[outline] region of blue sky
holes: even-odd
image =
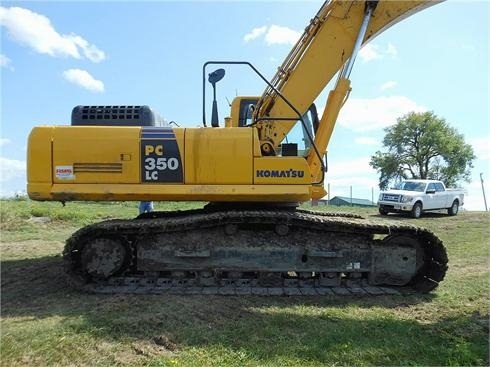
[[[3,1],[0,10],[1,38],[1,132],[0,136],[1,194],[8,195],[25,189],[25,161],[27,136],[33,126],[47,124],[69,124],[72,107],[80,104],[95,105],[148,104],[165,117],[187,127],[200,126],[202,119],[202,63],[211,60],[234,60],[249,61],[270,79],[321,4],[317,1],[219,1],[85,2]],[[351,75],[353,91],[340,116],[328,150],[329,171],[326,181],[330,186],[331,196],[350,196],[351,186],[354,197],[376,200],[378,176],[369,166],[370,156],[380,149],[385,128],[407,112],[430,110],[456,128],[473,147],[476,155],[471,183],[462,185],[467,190],[466,209],[484,210],[480,178],[482,172],[490,205],[490,110],[489,33],[490,3],[485,1],[448,1],[433,6],[405,20],[386,31],[361,50]],[[220,118],[228,114],[227,97],[230,101],[236,95],[261,95],[265,85],[244,67],[227,68],[227,76],[218,85]],[[316,101],[319,108],[325,105],[325,92]]]

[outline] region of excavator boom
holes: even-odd
[[[257,121],[262,150],[265,154],[277,150],[284,138],[336,74],[340,74],[340,78],[348,80],[359,49],[373,39],[379,34],[405,18],[437,3],[436,1],[355,1],[333,0],[325,3],[311,21],[298,41],[280,67],[258,102],[254,116]],[[337,116],[350,88],[338,83],[339,89],[335,94],[345,95],[339,97],[341,103],[334,107],[326,108],[319,132],[329,131],[327,142],[314,141],[320,152],[324,152],[336,121]]]

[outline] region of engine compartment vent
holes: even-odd
[[[122,163],[73,163],[73,169],[74,173],[89,172],[93,172],[102,173],[100,172],[109,173],[122,173]]]
[[[71,126],[153,126],[160,127],[169,126],[161,116],[146,105],[126,105],[104,106],[94,106],[80,105],[73,108],[72,112],[71,121]]]

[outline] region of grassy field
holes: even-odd
[[[60,256],[64,241],[72,232],[86,224],[114,217],[134,217],[138,206],[134,203],[69,203],[64,207],[57,203],[40,203],[10,200],[1,202],[1,366],[229,366],[408,365],[489,365],[490,213],[464,212],[455,217],[433,214],[417,220],[393,216],[380,218],[375,209],[320,207],[321,210],[355,212],[370,218],[391,221],[401,221],[430,228],[444,241],[449,257],[449,270],[445,280],[433,294],[418,296],[382,296],[370,298],[338,297],[260,297],[136,295],[98,295],[78,293],[65,285]],[[178,208],[181,204],[157,202],[156,208],[162,210]]]

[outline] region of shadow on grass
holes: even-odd
[[[404,213],[391,213],[387,215],[383,215],[376,213],[367,216],[372,217],[385,219],[392,220],[412,220],[417,221],[417,219],[413,218],[410,214]],[[447,213],[431,212],[424,212],[421,217],[423,219],[446,219],[446,220],[451,217]]]
[[[337,362],[345,365],[362,363],[391,365],[410,364],[420,365],[471,364],[488,365],[487,325],[485,315],[473,315],[439,319],[422,322],[409,318],[397,317],[395,311],[415,304],[431,302],[434,296],[384,296],[369,298],[337,297],[228,297],[206,296],[140,295],[103,295],[85,294],[72,290],[65,284],[61,257],[50,256],[33,260],[8,261],[2,263],[1,273],[2,285],[2,317],[24,317],[39,319],[55,316],[63,317],[62,325],[64,332],[87,333],[98,339],[122,342],[132,340],[156,343],[160,340],[169,340],[184,358],[186,354],[192,358],[192,350],[199,349],[203,365],[222,364],[212,359],[217,355],[229,356],[236,362],[266,364],[279,364],[283,361],[316,364]],[[205,353],[210,353],[208,362]]]
[[[1,262],[1,292],[2,314],[6,316],[32,316],[43,317],[62,314],[83,313],[95,305],[107,303],[113,306],[124,300],[130,300],[137,303],[141,300],[150,304],[154,302],[158,303],[164,299],[167,306],[170,300],[190,300],[190,303],[196,302],[201,305],[206,304],[206,300],[218,301],[225,307],[228,303],[233,308],[252,304],[265,307],[287,307],[297,305],[310,305],[344,307],[348,305],[354,305],[364,308],[380,307],[387,308],[404,307],[413,304],[429,302],[436,296],[432,294],[426,294],[406,296],[381,296],[365,297],[329,296],[275,297],[253,296],[187,296],[165,295],[108,295],[83,293],[71,288],[67,283],[63,268],[61,255],[28,259]]]

